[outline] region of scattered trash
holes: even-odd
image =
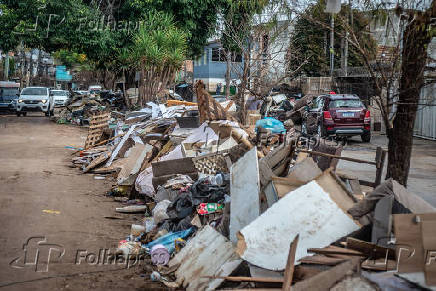
[[[157,244],[152,247],[150,252],[152,263],[156,265],[167,265],[170,259],[170,255],[167,248],[163,245],[161,244]]]
[[[120,238],[118,253],[124,256],[145,255],[147,264],[145,276],[170,288],[185,288],[189,290],[214,290],[227,281],[278,284],[285,290],[326,290],[330,288],[341,290],[354,284],[374,291],[369,281],[378,285],[383,279],[393,283],[412,281],[424,288],[435,285],[436,269],[424,264],[424,253],[434,249],[434,208],[393,180],[381,181],[385,151],[378,147],[374,162],[342,157],[342,145],[332,144],[322,139],[314,140],[301,135],[294,127],[302,117],[302,112],[311,96],[306,96],[298,100],[289,100],[285,94],[269,95],[263,114],[258,110],[259,100],[253,97],[247,116],[247,125],[241,125],[234,117],[235,100],[219,103],[210,96],[201,81],[195,87],[198,103],[186,102],[173,92],[163,99],[159,98],[134,111],[127,112],[121,107],[111,111],[117,103],[77,98],[62,113],[58,123],[67,122],[90,125],[85,147],[64,146],[72,152],[72,167],[77,167],[80,173],[92,173],[95,179],[113,181],[115,185],[108,194],[118,205],[115,210],[120,216],[104,216],[108,219],[134,219],[135,223]],[[364,163],[376,166],[375,182],[364,181],[347,173],[336,172],[336,166],[341,159],[349,162]],[[416,245],[416,254],[408,262],[399,251],[399,245]],[[400,278],[366,276],[374,271],[385,273],[396,268],[397,258]],[[57,210],[43,210],[43,213],[60,214]],[[371,193],[360,184],[375,188]],[[391,245],[396,239],[397,247]]]
[[[115,211],[121,213],[143,213],[147,208],[147,206],[145,205],[133,205],[129,206],[119,208],[116,208]]]
[[[216,212],[222,210],[224,206],[222,204],[214,203],[200,203],[200,204],[197,208],[197,213],[201,215],[211,214]]]

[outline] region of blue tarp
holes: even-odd
[[[256,123],[256,130],[260,127],[262,128],[271,130],[272,133],[277,134],[282,133],[286,133],[286,130],[282,122],[272,117],[266,117],[266,118],[259,120]]]

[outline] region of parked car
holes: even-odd
[[[45,87],[27,87],[22,90],[19,98],[17,102],[16,114],[19,116],[21,115],[26,116],[27,112],[32,111],[38,111],[43,112],[47,116],[53,115],[54,107],[53,96],[50,96],[50,92],[49,88]]]
[[[363,142],[369,142],[371,138],[370,124],[371,122],[370,111],[367,109],[358,96],[346,94],[328,94],[319,96],[314,99],[303,120],[302,127],[302,132],[310,134],[315,133],[322,137],[331,135],[351,137],[352,136],[360,135]]]
[[[72,92],[75,94],[80,95],[84,96],[82,95],[88,95],[89,92],[85,90],[77,90]]]
[[[228,100],[227,99],[225,95],[212,95],[212,96],[216,101],[220,103],[220,102],[224,102]]]
[[[7,81],[0,81],[0,109],[2,110],[15,111],[17,100],[19,96],[19,94],[20,84],[18,83]]]
[[[65,104],[70,97],[70,95],[68,91],[66,90],[50,90],[50,94],[53,96],[54,106],[65,106]]]
[[[91,96],[99,95],[102,90],[102,86],[98,85],[91,85],[90,87],[89,85],[88,91]]]

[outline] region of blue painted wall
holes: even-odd
[[[212,48],[218,48],[222,45],[218,42],[214,42],[205,46],[203,55],[194,61],[194,78],[196,79],[203,78],[201,79],[214,78],[225,78],[226,69],[227,65],[226,62],[222,62],[212,61]],[[234,66],[231,73],[231,78],[235,79],[239,77],[234,71],[236,66],[235,66]],[[240,64],[236,65],[240,68]]]

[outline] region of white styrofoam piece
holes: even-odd
[[[235,163],[231,167],[230,172],[231,176],[230,187],[231,197],[230,228],[230,240],[235,243],[237,242],[237,238],[236,234],[243,228],[257,218],[260,214],[259,189],[260,191],[259,173],[257,153],[257,148],[255,146]]]
[[[349,217],[344,212],[316,182],[313,181],[289,193],[273,205],[254,221],[241,230],[246,245],[245,250],[239,250],[240,242],[238,242],[238,250],[242,258],[252,264],[271,270],[283,270],[285,267],[290,244],[297,234],[300,234],[299,240],[295,257],[295,263],[301,258],[308,255],[307,248],[320,248],[325,247],[340,238],[360,228],[358,224]]]

